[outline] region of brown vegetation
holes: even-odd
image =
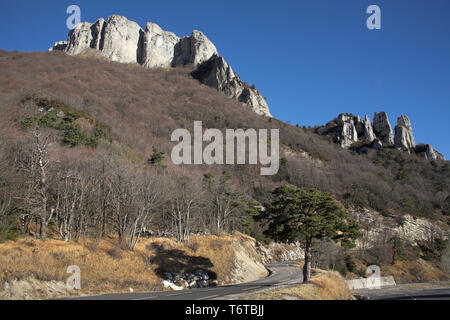
[[[163,290],[162,281],[166,272],[193,272],[199,269],[208,272],[213,279],[217,279],[219,284],[234,283],[236,270],[236,258],[238,254],[243,254],[252,259],[259,259],[250,255],[254,252],[248,248],[241,252],[237,249],[247,241],[254,241],[254,239],[247,239],[238,233],[234,235],[212,236],[192,236],[189,243],[181,243],[169,238],[163,238],[141,239],[133,252],[117,246],[117,239],[91,240],[83,240],[77,243],[54,240],[41,241],[30,239],[22,239],[15,242],[10,241],[0,244],[0,284],[3,289],[4,282],[10,282],[15,279],[28,280],[65,282],[70,275],[66,272],[68,266],[75,265],[80,266],[81,274],[81,292],[70,292],[76,295],[128,292],[131,287],[135,292]]]
[[[345,282],[344,278],[336,272],[324,271],[315,269],[316,274],[312,278],[309,283],[300,285],[296,287],[288,287],[268,290],[247,295],[239,298],[241,298],[248,300],[348,300],[353,298],[350,290]]]

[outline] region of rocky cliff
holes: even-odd
[[[325,125],[315,129],[315,132],[321,135],[327,135],[332,137],[334,142],[339,144],[344,148],[353,148],[359,150],[370,148],[378,150],[385,148],[393,148],[411,153],[415,153],[427,159],[436,159],[445,160],[442,154],[438,152],[429,144],[421,144],[416,146],[411,123],[409,119],[406,115],[401,115],[397,120],[397,124],[395,127],[395,136],[393,133],[392,127],[387,114],[384,111],[379,113],[375,113],[373,123],[371,123],[369,116],[365,116],[364,121],[358,116],[350,114],[341,114],[336,118]]]
[[[193,66],[194,70],[193,74],[199,81],[224,93],[231,98],[235,98],[252,109],[258,114],[271,117],[268,105],[265,99],[255,87],[251,87],[246,83],[241,81],[226,62],[224,58],[219,55],[215,46],[202,32],[194,30],[190,36],[180,38],[172,32],[165,31],[156,24],[148,22],[144,31],[137,23],[118,15],[112,15],[105,21],[102,17],[94,23],[85,22],[77,24],[75,28],[69,32],[68,40],[56,42],[48,51],[53,51],[57,50],[65,52],[69,55],[78,55],[87,50],[98,50],[100,54],[109,60],[122,63],[135,63],[147,68],[165,68],[189,65]]]

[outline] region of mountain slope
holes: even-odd
[[[7,159],[12,150],[17,150],[30,133],[21,127],[22,120],[37,112],[36,106],[26,103],[31,99],[42,98],[59,101],[74,110],[82,111],[111,130],[111,143],[103,138],[98,148],[80,147],[72,148],[60,146],[56,155],[65,154],[94,161],[113,152],[128,161],[145,165],[152,152],[153,146],[167,154],[164,163],[168,170],[189,176],[200,182],[204,173],[211,172],[218,177],[223,170],[231,172],[233,184],[248,195],[262,203],[268,200],[268,194],[277,184],[287,182],[304,187],[314,187],[329,191],[346,204],[370,207],[382,212],[399,215],[404,213],[447,221],[446,210],[450,188],[450,167],[446,161],[435,160],[431,161],[396,150],[369,151],[360,155],[346,150],[309,130],[257,115],[234,99],[230,99],[213,89],[201,84],[190,75],[191,68],[161,69],[149,70],[137,65],[128,65],[89,58],[67,56],[61,52],[39,53],[24,53],[0,51],[0,88],[3,93],[0,99],[0,122],[2,147],[9,151],[2,153]],[[242,165],[228,166],[174,166],[168,157],[174,144],[170,142],[170,135],[177,127],[192,130],[194,120],[202,120],[204,128],[279,128],[283,159],[279,173],[272,177],[261,177],[257,166]]]

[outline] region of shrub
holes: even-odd
[[[357,268],[356,265],[356,264],[352,256],[350,255],[346,255],[345,258],[345,263],[346,269],[350,272],[355,273]]]

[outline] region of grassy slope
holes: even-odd
[[[214,236],[193,236],[189,243],[178,243],[172,239],[162,238],[142,239],[134,252],[120,249],[117,245],[117,239],[101,240],[87,240],[76,243],[70,243],[54,240],[43,241],[28,239],[22,239],[15,242],[10,241],[0,244],[0,288],[4,288],[4,282],[10,282],[14,279],[65,282],[69,276],[66,272],[68,266],[75,265],[80,266],[81,274],[82,290],[79,294],[92,294],[128,292],[131,287],[135,292],[163,290],[162,281],[165,272],[193,272],[198,269],[209,272],[213,277],[217,278],[219,284],[235,283],[236,259],[237,255],[246,257],[250,261],[257,261],[261,259],[247,242],[254,242],[254,240],[238,233],[234,235]],[[247,264],[249,274],[253,273],[252,265]],[[261,273],[257,277],[266,275]]]

